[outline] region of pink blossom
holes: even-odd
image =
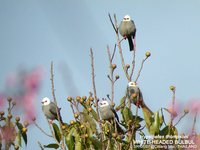
[[[15,132],[15,128],[13,127],[3,126],[1,129],[2,137],[3,135],[3,140],[4,140],[8,141],[9,139],[9,141],[15,139],[15,134],[16,136]]]
[[[178,116],[178,113],[179,115],[182,111],[182,104],[178,102],[175,102],[175,103],[173,107],[171,103],[169,107],[168,106],[168,111],[172,114],[174,118]]]
[[[200,149],[200,135],[195,134],[197,133],[192,133],[194,134],[189,135],[188,140],[192,141],[194,143],[194,147],[195,146],[197,147],[195,149],[193,148],[188,148],[188,150],[198,150]]]
[[[37,92],[38,89],[41,81],[43,72],[41,68],[37,68],[30,73],[25,76],[24,82],[24,86],[26,89],[27,90],[30,92]]]
[[[1,109],[4,105],[5,101],[4,102],[4,97],[1,93],[0,95],[0,107]]]
[[[188,105],[191,112],[195,114],[196,113],[200,112],[200,99],[198,98],[192,98],[194,99],[190,99]]]
[[[23,112],[25,119],[29,121],[30,120],[35,116],[36,110],[35,105],[35,101],[37,97],[40,87],[42,79],[43,73],[43,69],[40,67],[38,67],[30,71],[28,71],[22,68],[16,73],[8,76],[6,82],[6,88],[4,93],[5,97],[10,96],[17,102],[17,107],[16,107],[18,111]],[[0,102],[0,107],[1,105],[1,100]]]

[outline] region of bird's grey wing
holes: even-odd
[[[136,28],[135,24],[133,20],[129,21],[131,22],[127,22],[127,30],[128,30],[130,35],[134,38],[136,33]]]
[[[57,116],[56,105],[55,104],[51,102],[49,105],[50,105],[49,111],[55,116],[56,116]],[[58,117],[56,117],[56,118],[57,118]]]

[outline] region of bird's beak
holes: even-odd
[[[44,102],[40,102],[43,104],[44,104]]]

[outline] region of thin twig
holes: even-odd
[[[75,109],[74,111],[73,105],[76,109],[76,110],[80,116],[80,112],[78,108],[78,104],[77,106],[78,103],[72,103],[71,106],[73,113],[74,115],[75,113]]]
[[[62,128],[62,124],[61,117],[59,112],[59,108],[58,107],[56,98],[55,94],[54,83],[54,79],[53,66],[53,62],[51,62],[51,79],[50,77],[52,89],[52,94],[54,102],[57,107],[56,106],[56,111],[59,123],[61,131],[62,146],[62,149],[65,150],[66,150],[65,146],[64,142],[65,144],[64,139],[64,134]]]
[[[135,83],[137,83],[137,81],[140,76],[140,74],[142,70],[144,63],[147,59],[149,57],[147,57],[144,59],[143,60],[141,64],[141,66],[138,72],[138,74],[135,80]]]
[[[112,57],[110,51],[109,46],[107,46],[107,51],[109,60],[110,70],[110,75],[109,75],[111,83],[111,102],[115,101],[114,100],[114,84],[115,80],[114,82],[114,76],[113,75],[114,69],[112,67]],[[114,58],[114,55],[113,56]]]
[[[44,131],[34,120],[34,125],[43,133],[47,136],[49,137],[53,137],[53,136]]]
[[[109,16],[109,18],[114,30],[115,30],[116,33],[118,33],[118,30],[114,24],[111,17],[110,13],[108,14]]]
[[[116,110],[116,109],[115,110],[116,112],[125,107],[128,103],[129,102],[124,103],[126,102],[122,103],[118,106],[115,108],[119,108],[119,109]]]
[[[99,112],[98,108],[99,110],[98,104],[98,100],[96,90],[95,80],[94,65],[94,59],[93,52],[92,48],[90,48],[90,52],[91,62],[91,67],[92,71],[91,72],[92,78],[92,82],[94,97],[96,105],[97,119],[101,130],[102,132],[102,126],[100,120]],[[102,135],[101,138],[101,142],[103,142],[104,138],[103,134],[100,135]],[[104,147],[104,143],[102,146],[102,150],[106,149]]]
[[[44,148],[42,144],[38,141],[38,145],[40,146],[41,150],[44,150]]]
[[[46,119],[47,121],[52,135],[57,144],[61,147],[62,146],[57,140],[54,132],[52,128],[50,123],[49,122],[47,118]]]
[[[197,111],[196,111],[193,123],[192,129],[192,133],[194,133],[195,129],[196,122],[197,116]]]
[[[172,99],[172,109],[171,112],[172,110],[170,122],[171,127],[173,124],[174,116],[174,112],[175,98],[175,89],[171,91],[173,92]]]
[[[99,115],[98,106],[98,100],[96,92],[95,78],[94,67],[94,59],[93,52],[92,48],[90,48],[90,52],[91,56],[90,54],[91,59],[91,63],[92,73],[91,72],[92,76],[92,79],[93,91],[96,104],[96,108],[98,120],[100,119]]]
[[[118,32],[118,29],[116,16],[114,13],[114,16],[115,24],[114,24],[110,15],[109,13],[109,17],[112,25],[116,33],[117,43],[117,44],[119,51],[121,59],[123,69],[127,79],[130,83],[130,80],[131,82],[130,77],[126,71],[126,68],[123,54],[121,44],[121,42],[124,38],[121,40],[120,40]]]
[[[175,125],[173,126],[175,126],[185,117],[187,113],[184,113],[179,119]]]
[[[134,74],[135,64],[135,52],[137,51],[133,50],[133,54],[132,67],[130,74],[130,80],[132,80],[133,72]]]
[[[113,53],[111,59],[112,62],[116,51],[116,47],[117,45],[115,43]]]

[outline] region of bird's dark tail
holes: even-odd
[[[116,124],[117,132],[120,134],[124,134],[125,131],[124,131],[117,121],[116,120]]]
[[[134,47],[132,37],[128,37],[128,40],[130,51],[133,51],[134,49]]]
[[[60,114],[60,112],[61,108],[58,109],[58,113],[60,120],[60,121],[63,126],[64,123]],[[58,120],[58,119],[57,118],[57,120]]]
[[[124,134],[125,132],[120,125],[119,121],[116,117],[113,123],[113,120],[112,123],[116,128],[118,133],[120,134]]]

